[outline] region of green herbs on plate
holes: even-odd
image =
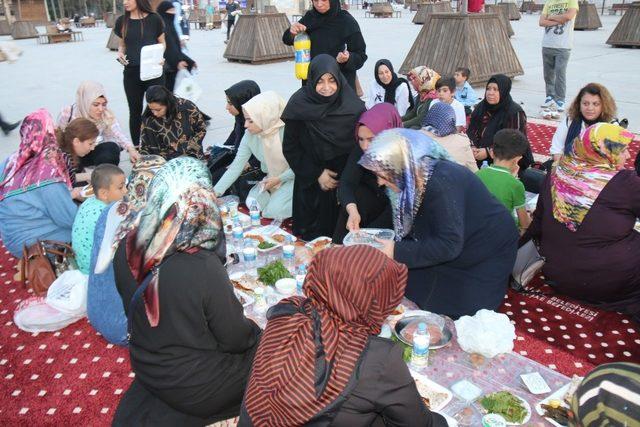
[[[272,243],[265,240],[265,241],[260,242],[258,246],[258,249],[267,250],[265,249],[270,249],[278,245],[274,244],[276,243]]]
[[[491,393],[481,398],[480,403],[488,412],[498,414],[504,417],[507,422],[521,424],[529,413],[520,399],[507,391],[501,391],[499,392]]]
[[[263,267],[257,269],[260,281],[261,281],[266,285],[274,286],[275,282],[283,278],[291,278],[293,277],[282,263],[282,262],[278,260],[271,263]]]

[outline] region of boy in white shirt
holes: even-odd
[[[454,109],[456,118],[456,127],[459,132],[463,132],[466,126],[466,116],[464,106],[455,98],[456,84],[454,77],[448,76],[439,79],[436,84],[435,87],[438,93],[438,99],[431,101],[430,108],[439,102],[443,102],[449,104]]]

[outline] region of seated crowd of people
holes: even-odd
[[[463,67],[447,77],[423,65],[412,70],[405,79],[397,76],[389,60],[377,61],[372,86],[363,103],[343,74],[335,58],[321,53],[311,61],[307,82],[287,100],[247,79],[226,89],[227,109],[236,121],[228,140],[208,151],[202,146],[209,118],[191,101],[179,98],[163,86],[148,87],[138,147],[124,134],[107,104],[107,93],[98,82],[82,82],[73,105],[63,108],[56,123],[48,111],[39,109],[22,120],[19,149],[0,165],[0,235],[5,246],[18,259],[24,248],[44,239],[71,242],[79,269],[89,277],[87,311],[91,325],[113,344],[128,345],[135,379],[119,405],[113,424],[201,425],[240,416],[239,425],[447,425],[444,417],[425,408],[397,345],[376,336],[387,317],[405,296],[423,309],[456,319],[483,309],[497,310],[505,296],[519,246],[533,238],[546,260],[543,272],[553,290],[604,309],[625,312],[640,321],[640,234],[633,229],[640,214],[640,177],[624,167],[634,135],[610,121],[615,117],[615,103],[605,87],[592,82],[580,91],[554,136],[548,173],[536,168],[526,132],[527,116],[510,95],[511,81],[506,75],[491,76],[479,101],[467,81],[471,72]],[[247,317],[235,296],[225,266],[226,245],[217,199],[229,193],[255,201],[266,219],[292,219],[293,233],[305,240],[329,235],[338,246],[348,232],[370,227],[393,229],[395,240],[379,240],[381,249],[360,245],[323,250],[312,259],[303,287],[304,297],[288,297],[271,308],[264,332]],[[118,166],[121,150],[127,150],[133,166],[128,178]],[[540,194],[532,217],[526,209],[525,190]]]

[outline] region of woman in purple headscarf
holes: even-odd
[[[337,194],[341,209],[333,239],[334,243],[341,244],[348,231],[356,231],[361,227],[390,228],[392,224],[389,203],[384,191],[376,182],[376,175],[357,164],[374,136],[383,131],[389,129],[402,127],[402,120],[393,104],[387,103],[379,103],[361,115],[356,125],[355,134],[358,143],[351,152],[341,178]]]

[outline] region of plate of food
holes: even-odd
[[[259,284],[256,279],[248,275],[241,271],[237,271],[229,276],[231,283],[235,289],[246,292],[253,292]]]
[[[410,370],[410,372],[416,383],[417,390],[426,406],[432,411],[439,411],[445,407],[452,399],[453,395],[449,390],[441,385],[434,382],[425,376]]]
[[[494,413],[502,416],[506,421],[508,425],[524,425],[531,419],[531,408],[528,402],[522,398],[513,394],[508,391],[498,391],[500,392],[491,393],[481,397],[478,402],[485,413]]]
[[[376,238],[384,240],[393,240],[395,236],[394,231],[387,229],[363,228],[354,232],[349,232],[346,236],[343,241],[344,246],[350,246],[360,244],[372,246],[380,249],[383,246],[375,240]]]
[[[83,198],[87,198],[91,197],[95,195],[92,186],[89,184],[81,188],[80,194]]]
[[[441,316],[426,311],[416,310],[404,311],[404,314],[396,323],[393,329],[393,333],[401,341],[409,346],[413,346],[413,334],[417,329],[419,323],[426,323],[430,336],[430,349],[436,349],[441,348],[449,344],[453,336],[452,331]]]
[[[258,242],[257,248],[258,252],[269,252],[281,246],[281,244],[270,238],[259,234],[250,233],[245,235],[245,239],[252,239]]]
[[[568,425],[568,411],[570,407],[570,403],[577,388],[582,381],[583,378],[578,376],[574,376],[571,381],[538,403],[535,407],[537,413],[546,418],[549,423],[557,427],[563,427]]]
[[[314,255],[322,250],[330,247],[332,243],[332,239],[325,236],[321,236],[309,242],[304,245],[312,251]]]

